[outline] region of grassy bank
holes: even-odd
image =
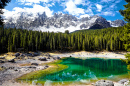
[[[57,60],[59,61],[56,61],[48,63],[46,64],[50,67],[49,68],[42,70],[32,72],[24,75],[16,79],[18,82],[23,81],[29,80],[27,82],[31,83],[32,81],[41,77],[42,75],[43,77],[49,74],[55,73],[63,70],[68,68],[68,66],[67,65],[59,64],[59,63],[63,61],[61,60]],[[40,83],[45,83],[43,82],[42,82]],[[43,65],[44,65],[44,64],[43,63]]]

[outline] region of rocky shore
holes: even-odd
[[[97,53],[89,52],[81,51],[83,52],[66,53],[45,53],[41,52],[35,53],[17,53],[5,54],[0,56],[0,86],[36,86],[34,85],[30,85],[23,83],[18,83],[14,80],[17,78],[23,75],[34,71],[43,70],[49,67],[46,63],[61,59],[63,57],[79,57],[83,58],[90,57],[102,57],[108,58],[125,59],[124,54],[126,53],[116,53],[108,52],[110,53],[103,52]],[[102,80],[95,82],[97,83],[93,83],[90,85],[84,85],[87,86],[126,86],[123,84],[127,84],[129,80],[128,79],[124,79],[118,82],[114,82],[106,80]]]
[[[11,85],[5,82],[11,81],[10,82],[10,83],[14,83],[16,78],[17,78],[23,75],[34,71],[43,70],[49,67],[50,66],[46,65],[46,63],[51,62],[55,60],[60,59],[60,57],[53,57],[51,56],[47,53],[42,54],[38,53],[36,54],[38,55],[30,54],[32,53],[25,54],[19,53],[15,53],[15,54],[3,56],[0,57],[0,78],[1,76],[0,81],[0,86],[9,86]],[[10,58],[7,57],[10,56]]]

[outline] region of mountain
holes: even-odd
[[[41,14],[38,13],[35,17],[33,14],[24,13],[20,13],[20,15],[16,18],[11,17],[11,18],[6,19],[5,26],[5,28],[19,28],[23,29],[34,30],[46,32],[46,31],[55,32],[65,32],[65,30],[69,30],[71,32],[78,30],[87,29],[99,29],[111,27],[117,27],[125,25],[125,22],[122,20],[108,21],[104,18],[100,16],[95,15],[90,17],[86,17],[80,18],[80,19],[72,15],[59,13],[60,14],[55,13],[52,17],[47,17],[46,13],[44,12]]]
[[[126,24],[123,20],[116,20],[114,21],[108,21],[112,27],[116,27],[123,26]]]

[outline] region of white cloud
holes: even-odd
[[[19,13],[23,12],[27,12],[25,13],[36,15],[37,13],[41,13],[46,12],[47,16],[50,17],[53,15],[53,11],[52,11],[47,7],[43,7],[40,5],[33,5],[33,8],[28,8],[24,7],[24,8],[17,7],[13,8],[13,11],[4,10],[5,14],[4,12],[4,16],[7,18],[13,16],[19,16]]]
[[[89,16],[93,16],[94,14],[92,10],[93,8],[91,3],[89,6],[85,11],[85,13],[89,15]]]
[[[51,3],[49,4],[43,3],[43,6],[52,7],[56,4],[55,3]]]
[[[115,3],[119,3],[123,0],[118,0],[116,1],[115,2]]]
[[[44,2],[48,3],[50,1],[48,0],[17,0],[17,2],[19,2],[23,4],[28,3],[37,3]]]
[[[75,3],[71,0],[69,0],[66,4],[65,3],[66,7],[64,11],[71,13],[70,14],[78,16],[80,14],[85,14],[84,9],[80,8],[77,7]]]
[[[102,5],[96,4],[97,10],[99,12],[103,11],[102,10]]]
[[[103,12],[99,15],[111,16],[115,16],[115,13],[111,11],[105,11],[107,12]]]
[[[91,17],[87,14],[83,14],[85,15],[81,15],[80,18],[87,17]]]
[[[32,3],[25,3],[25,5],[33,6],[32,5],[34,4]]]
[[[78,4],[82,4],[82,0],[74,0],[74,3],[78,5]]]
[[[111,2],[115,0],[113,0],[101,0],[101,2],[108,2],[106,3]]]

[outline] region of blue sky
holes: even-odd
[[[49,17],[53,16],[54,13],[65,13],[69,14],[74,15],[79,18],[89,16],[98,15],[103,17],[107,19],[108,20],[124,19],[123,18],[118,11],[125,8],[122,6],[126,4],[125,0],[11,0],[11,2],[5,7],[4,14],[6,17],[17,16],[17,14],[21,12],[25,12],[30,14],[34,14],[46,12],[47,16]]]

